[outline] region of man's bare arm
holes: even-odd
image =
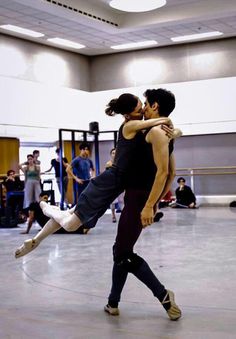
[[[165,186],[161,195],[157,202],[157,205],[163,197],[170,191],[171,187],[172,184],[176,174],[175,159],[174,154],[172,153],[169,159],[169,171],[166,182]]]
[[[146,137],[146,141],[152,144],[153,155],[154,161],[157,167],[157,171],[152,187],[151,191],[144,207],[141,213],[141,220],[144,227],[153,223],[154,213],[154,207],[156,203],[161,197],[165,187],[168,175],[169,169],[169,140],[164,131],[157,127],[153,127],[149,132]]]
[[[70,164],[67,164],[66,169],[66,171],[70,176],[71,177],[77,182],[80,184],[83,184],[83,180],[75,176],[73,172],[72,167]]]

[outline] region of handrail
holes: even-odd
[[[193,176],[212,175],[232,175],[236,174],[236,166],[223,166],[215,167],[211,166],[209,167],[205,167],[185,168],[177,168],[176,171],[176,176],[189,176],[193,177]],[[180,174],[179,171],[182,171]]]
[[[193,168],[195,167],[189,168],[179,168],[175,170],[201,170],[216,169],[236,169],[236,166],[221,166],[217,167],[199,167]]]
[[[236,172],[219,172],[221,173],[213,172],[207,172],[203,173],[179,173],[175,175],[178,176],[192,176],[196,175],[194,176],[209,175],[221,175],[236,174]]]

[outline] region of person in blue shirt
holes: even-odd
[[[75,198],[74,205],[76,204],[78,199],[82,192],[87,186],[90,181],[91,178],[95,177],[95,171],[94,166],[92,161],[89,157],[89,147],[88,143],[82,142],[79,147],[80,151],[80,155],[73,159],[70,165],[68,165],[66,170],[75,181],[76,182],[75,189]]]

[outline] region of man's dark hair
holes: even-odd
[[[56,148],[55,152],[58,154],[60,153],[60,148]]]
[[[80,150],[83,150],[87,148],[89,149],[89,144],[85,142],[82,142],[79,147]]]
[[[110,151],[110,156],[115,149],[116,151],[116,148],[112,148]]]
[[[175,107],[175,97],[173,93],[165,89],[160,88],[158,89],[147,89],[144,94],[147,100],[151,107],[155,102],[159,104],[159,115],[162,116],[168,117]]]
[[[179,177],[177,180],[177,184],[178,183],[181,181],[183,181],[185,184],[185,179],[183,177]]]
[[[7,176],[11,175],[10,174],[10,173],[14,173],[15,175],[15,171],[13,170],[8,170],[7,172]]]
[[[42,197],[46,195],[49,196],[48,192],[44,191],[42,191],[39,195],[39,197]]]
[[[38,154],[41,152],[38,150],[34,150],[33,153],[33,155]]]

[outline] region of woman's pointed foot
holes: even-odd
[[[28,239],[26,240],[25,240],[21,247],[18,248],[15,252],[15,258],[18,258],[23,256],[27,254],[36,248],[39,244],[39,242],[34,239]]]

